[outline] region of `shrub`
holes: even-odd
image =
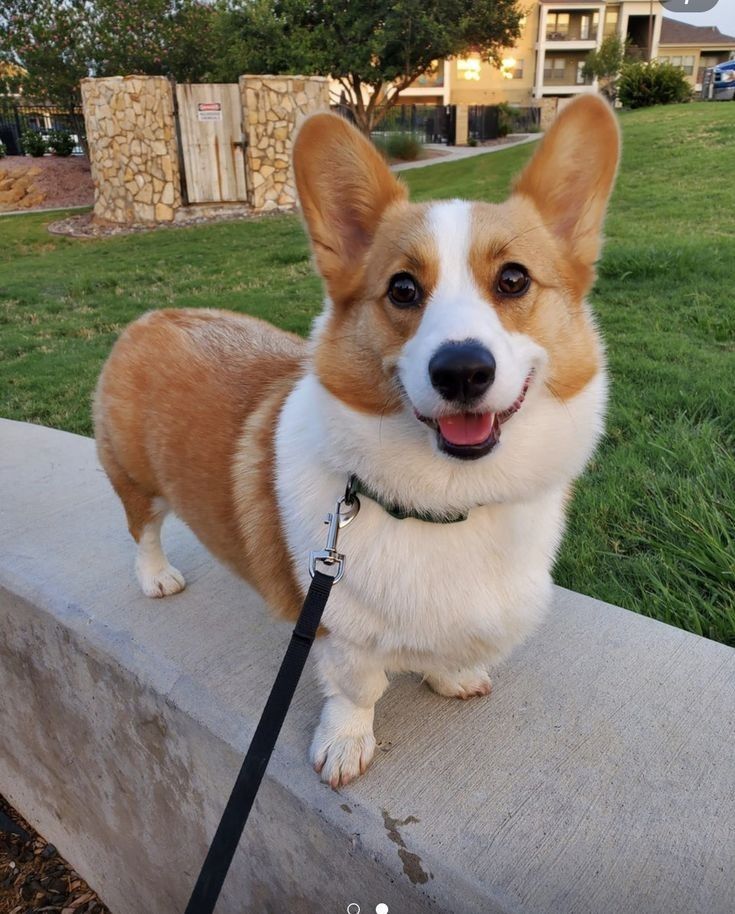
[[[503,102],[498,104],[498,137],[505,137],[510,133],[514,122],[514,115],[513,110],[508,103]]]
[[[405,161],[413,161],[419,157],[421,150],[421,144],[415,136],[411,134],[401,133],[391,133],[386,136],[380,137],[372,137],[373,141],[377,148],[389,159]]]
[[[71,155],[73,151],[75,143],[73,138],[69,132],[64,130],[57,130],[51,132],[48,143],[49,149],[57,156],[62,157],[66,157]]]
[[[653,60],[646,62],[632,62],[624,64],[617,87],[619,101],[626,107],[636,108],[691,101],[692,89],[681,68],[674,66],[669,62]]]
[[[386,147],[389,157],[406,161],[413,161],[419,157],[421,150],[421,144],[416,137],[410,134],[396,133],[388,136]]]
[[[4,158],[7,154],[7,150],[5,145],[1,140],[0,143],[0,159]]]
[[[48,146],[45,138],[38,132],[31,130],[26,130],[21,137],[21,142],[24,153],[34,157],[41,157],[46,153]]]

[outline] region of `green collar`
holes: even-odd
[[[356,476],[352,474],[349,479],[345,495],[345,501],[349,506],[356,495],[362,495],[374,501],[392,517],[399,520],[414,519],[425,522],[440,524],[446,524],[459,522],[467,520],[469,512],[457,512],[448,514],[417,511],[406,509],[395,503],[386,502],[371,488]]]

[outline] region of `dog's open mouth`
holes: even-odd
[[[521,408],[531,381],[533,371],[526,379],[520,395],[512,405],[504,411],[483,413],[467,412],[444,415],[436,418],[427,417],[416,413],[418,419],[436,431],[439,449],[445,453],[457,458],[467,460],[477,459],[491,452],[500,440],[502,425]]]

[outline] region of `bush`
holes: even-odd
[[[384,137],[373,137],[373,141],[377,148],[388,158],[393,160],[412,161],[418,158],[422,148],[421,144],[415,136],[411,134],[401,133],[391,133]]]
[[[0,143],[0,159],[4,158],[7,154],[7,150],[5,145],[1,140]]]
[[[421,144],[416,137],[410,134],[396,133],[388,136],[386,147],[389,157],[405,161],[412,161],[418,158],[421,152]]]
[[[48,143],[48,147],[56,156],[63,157],[67,157],[71,155],[73,151],[75,143],[70,133],[64,130],[57,130],[51,132]]]
[[[498,113],[498,137],[506,137],[511,131],[514,121],[514,111],[507,102],[502,102],[497,105]]]
[[[31,130],[26,130],[21,137],[21,142],[24,153],[34,157],[42,157],[47,151],[47,142],[43,136],[35,131]]]
[[[689,102],[692,96],[692,89],[681,68],[674,66],[669,62],[653,60],[648,62],[631,62],[623,65],[617,87],[619,101],[626,107],[637,108],[667,104]]]

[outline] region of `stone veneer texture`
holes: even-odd
[[[329,80],[324,77],[258,76],[241,76],[239,81],[243,107],[243,128],[247,140],[246,153],[249,202],[255,212],[267,212],[279,209],[293,209],[297,199],[291,157],[295,130],[303,117],[315,111],[329,111]]]
[[[180,179],[171,82],[165,77],[129,76],[82,80],[81,87],[95,196],[94,216],[96,220],[118,224],[170,222],[174,219],[175,210],[181,206]]]

